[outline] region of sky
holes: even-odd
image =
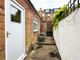
[[[70,1],[68,0],[31,0],[32,3],[37,10],[41,9],[39,8],[48,9],[59,8],[59,7],[63,6],[63,5],[68,3]]]

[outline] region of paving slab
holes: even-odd
[[[29,55],[25,60],[60,60],[56,55],[57,52],[58,54],[58,51],[56,47],[56,45],[41,45],[43,46],[39,48],[31,51],[31,53]],[[52,43],[53,42],[52,38],[53,37],[46,37],[45,42],[50,42]],[[51,41],[52,41],[52,42],[51,42]]]

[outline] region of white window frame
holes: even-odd
[[[34,33],[35,32],[37,32],[38,31],[38,21],[36,17],[34,17],[33,26]],[[37,26],[36,27],[37,29],[34,29],[34,24],[36,24]]]

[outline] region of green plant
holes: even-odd
[[[59,9],[56,13],[53,14],[53,26],[55,30],[58,25],[58,22],[62,20],[64,17],[65,19],[65,14],[67,11],[67,5],[64,5],[63,7]]]
[[[78,1],[77,5],[78,4],[75,8],[75,5],[74,5],[77,0],[72,0],[74,1],[72,5],[71,3],[69,7],[69,4],[65,5],[58,10],[58,11],[53,14],[53,28],[56,29],[56,27],[57,27],[59,22],[70,14],[74,11],[75,11],[76,8],[80,8],[80,5],[79,0]],[[70,2],[69,1],[69,3],[70,3]]]

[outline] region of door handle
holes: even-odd
[[[10,37],[8,36],[12,33],[9,33],[7,30],[7,37]]]

